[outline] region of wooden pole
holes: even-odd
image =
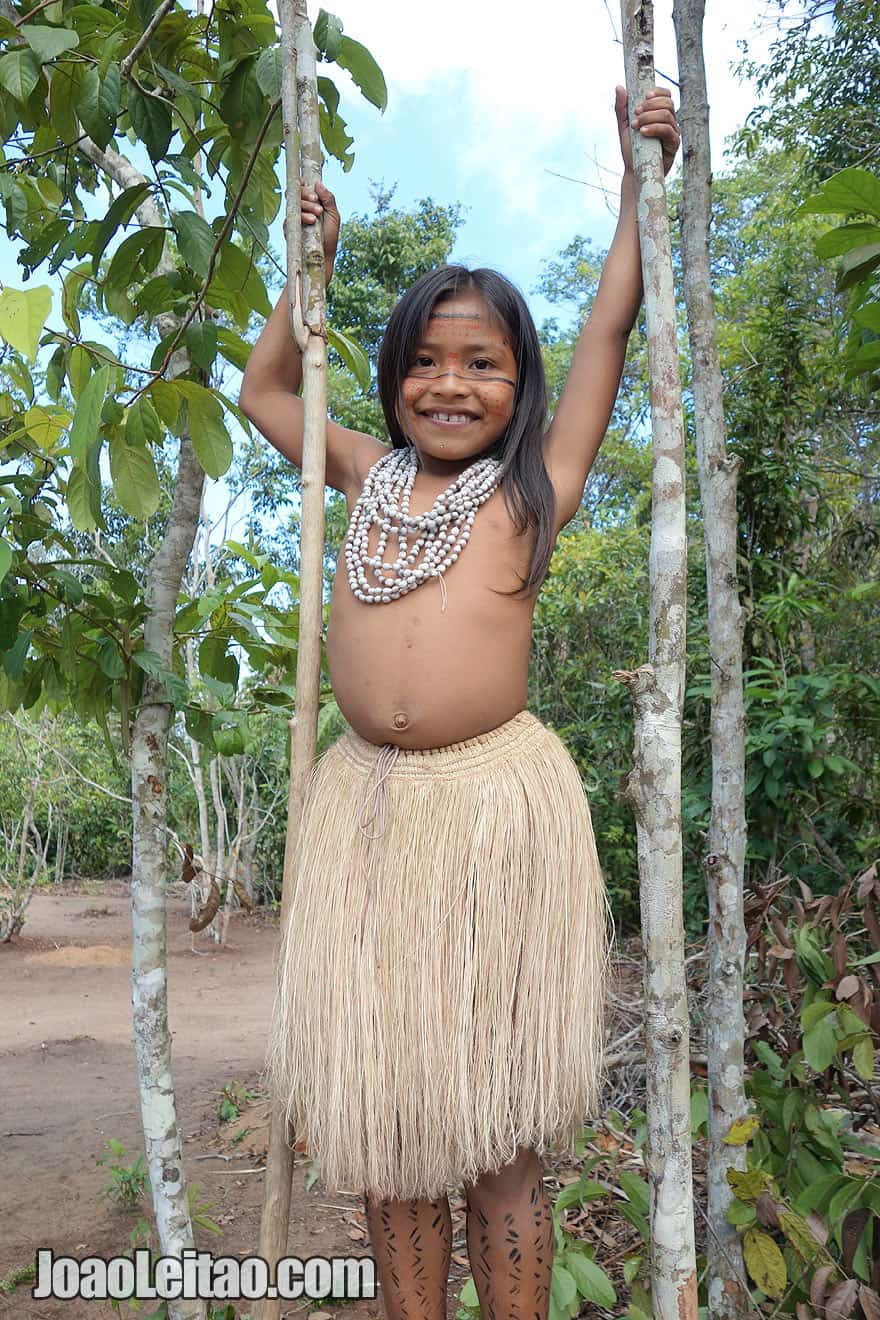
[[[681,255],[692,364],[698,474],[702,501],[706,560],[711,691],[712,795],[708,854],[704,861],[709,905],[707,1035],[709,1118],[708,1123],[707,1222],[708,1311],[713,1320],[734,1320],[751,1312],[739,1235],[726,1218],[733,1195],[727,1180],[727,1168],[746,1169],[746,1147],[723,1144],[734,1122],[745,1115],[743,977],[746,941],[743,907],[743,880],[746,839],[745,800],[745,721],[742,672],[743,613],[737,587],[737,458],[727,454],[722,382],[710,264],[711,169],[708,106],[702,32],[706,0],[675,0],[673,8],[681,94],[680,118],[684,148]]]
[[[317,96],[315,48],[305,0],[279,0],[282,64],[282,109],[286,151],[287,263],[291,331],[303,358],[304,437],[301,487],[302,491],[300,601],[295,707],[291,728],[291,767],[281,909],[281,930],[286,929],[294,883],[294,863],[307,779],[316,755],[323,612],[324,500],[326,461],[326,361],[325,292],[322,219],[302,230],[300,215],[300,174],[309,189],[321,178],[322,161]],[[269,1263],[273,1278],[279,1258],[287,1253],[294,1134],[290,1131],[282,1106],[274,1105],[270,1118],[269,1146],[260,1235],[260,1255]],[[281,1299],[265,1299],[255,1307],[257,1320],[279,1320]]]
[[[647,1158],[650,1192],[652,1311],[655,1320],[697,1320],[697,1291],[692,1190],[689,1052],[689,1028],[685,978],[682,897],[681,776],[681,721],[685,678],[686,556],[684,437],[670,240],[661,143],[631,132],[647,326],[653,446],[649,664],[632,673],[615,675],[630,686],[635,710],[634,766],[626,788],[636,816],[644,954],[648,1123]],[[655,84],[653,57],[653,8],[650,0],[621,0],[629,114]]]

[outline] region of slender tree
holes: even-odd
[[[626,790],[636,815],[644,954],[648,1120],[647,1163],[650,1191],[653,1316],[659,1320],[697,1320],[697,1291],[692,1194],[688,1008],[685,982],[682,886],[681,781],[681,721],[685,678],[686,554],[684,438],[669,225],[660,142],[632,134],[647,327],[653,442],[649,628],[649,663],[636,671],[616,674],[631,688],[635,712],[634,766]],[[632,107],[655,85],[653,58],[653,7],[650,0],[621,0],[627,88]]]
[[[281,910],[282,931],[287,927],[294,884],[294,862],[307,780],[316,754],[323,607],[324,498],[326,463],[326,370],[325,285],[322,219],[303,229],[300,218],[300,176],[309,188],[322,178],[315,48],[305,0],[280,0],[279,13],[283,57],[282,98],[286,153],[287,253],[290,329],[303,362],[304,429],[302,475],[300,638],[297,660],[295,713],[291,722],[291,768]],[[281,1104],[272,1108],[259,1249],[273,1273],[287,1246],[294,1137]],[[281,1299],[265,1299],[258,1308],[259,1320],[279,1320]]]
[[[711,694],[712,794],[708,854],[704,861],[709,906],[707,1034],[708,1091],[707,1248],[709,1315],[729,1320],[747,1313],[748,1303],[740,1238],[726,1216],[733,1195],[727,1180],[727,1168],[745,1169],[745,1147],[724,1144],[734,1122],[745,1115],[743,977],[746,937],[743,913],[743,878],[746,840],[745,801],[745,723],[742,668],[743,613],[737,587],[737,459],[727,453],[722,381],[710,268],[709,235],[712,196],[708,106],[702,37],[705,0],[675,0],[673,12],[678,54],[684,163],[681,211],[681,254],[691,356],[699,484],[702,502],[706,561]]]

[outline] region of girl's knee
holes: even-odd
[[[465,1193],[469,1202],[504,1199],[537,1187],[541,1190],[542,1168],[538,1154],[530,1147],[521,1147],[517,1152],[515,1159],[498,1170],[484,1173],[473,1183],[465,1185]]]

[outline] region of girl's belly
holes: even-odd
[[[427,583],[398,600],[380,605],[366,605],[352,596],[344,570],[335,577],[326,644],[331,683],[341,713],[356,732],[377,745],[393,743],[406,748],[430,748],[464,740],[500,726],[526,707],[533,601],[496,596],[452,572],[447,575],[448,601],[443,613],[439,583]]]

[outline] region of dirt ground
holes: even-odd
[[[110,1178],[100,1160],[111,1138],[124,1144],[128,1165],[144,1150],[130,1024],[130,904],[125,883],[114,882],[34,895],[22,934],[0,948],[0,1127],[3,1161],[0,1183],[0,1281],[34,1260],[37,1247],[51,1247],[56,1254],[111,1256],[130,1250],[130,1234],[139,1219],[152,1219],[148,1190],[138,1211],[126,1211],[101,1195]],[[223,1236],[196,1229],[196,1246],[223,1255],[257,1254],[264,1175],[267,1104],[258,1097],[229,1124],[219,1123],[220,1091],[233,1082],[258,1096],[272,992],[277,929],[259,917],[234,915],[226,948],[188,931],[189,903],[183,897],[168,897],[168,964],[174,1076],[187,1177]],[[328,1194],[319,1179],[306,1191],[310,1160],[300,1153],[294,1173],[288,1252],[297,1256],[370,1255],[361,1201],[355,1194]],[[105,1301],[34,1301],[29,1282],[0,1297],[1,1320],[88,1320],[138,1314],[123,1303],[117,1312]],[[459,1293],[470,1272],[466,1251],[464,1200],[450,1196],[454,1235],[447,1315],[454,1320]],[[384,1315],[378,1299],[343,1305],[300,1301],[284,1303],[282,1316],[340,1317],[361,1320]],[[244,1127],[252,1131],[235,1145],[230,1138]]]

